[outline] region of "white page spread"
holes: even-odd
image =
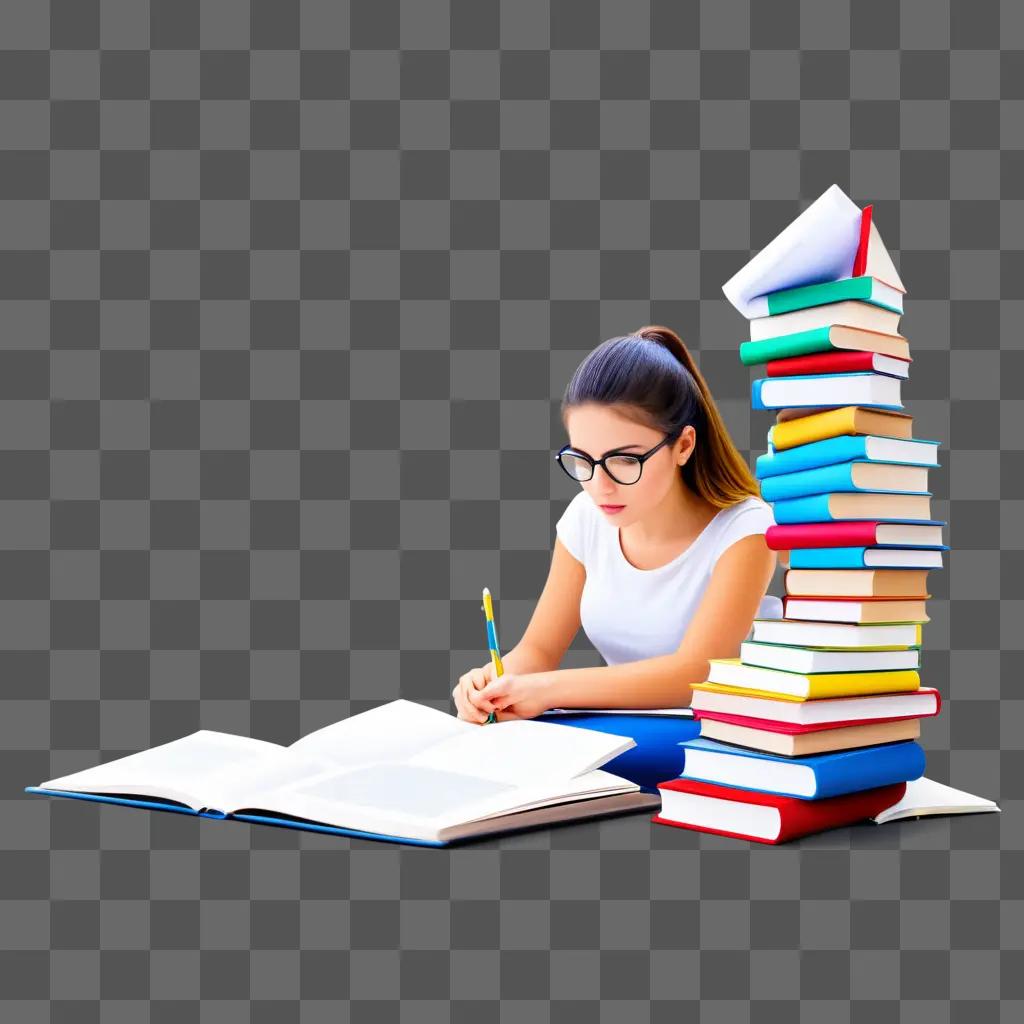
[[[285,749],[270,742],[209,730],[199,730],[172,741],[42,783],[41,788],[49,789],[101,793],[123,793],[176,800],[197,810],[207,805],[206,792],[211,778],[225,771],[250,771],[282,755]]]

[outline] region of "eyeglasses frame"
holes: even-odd
[[[570,444],[564,445],[554,457],[556,462],[569,478],[578,483],[586,482],[593,478],[597,466],[601,466],[611,479],[622,486],[631,486],[639,482],[642,476],[644,463],[656,453],[663,446],[680,435],[681,431],[669,433],[657,444],[646,452],[641,454],[616,450],[605,454],[601,459],[595,460],[584,452],[576,449]],[[630,483],[625,483],[617,478],[610,472],[605,464],[606,460],[618,456],[624,456],[636,459],[641,467],[636,480]],[[570,450],[576,455],[581,457],[591,465],[591,477],[584,481],[572,476],[561,462],[561,455]]]

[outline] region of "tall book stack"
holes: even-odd
[[[834,184],[724,286],[725,295],[749,321],[750,339],[740,345],[740,359],[748,366],[765,366],[765,375],[752,383],[752,408],[777,412],[766,452],[755,463],[763,499],[773,505],[775,523],[765,537],[786,569],[782,619],[758,619],[738,658],[712,660],[707,682],[695,685],[692,703],[702,734],[686,742],[683,775],[659,784],[664,804],[656,821],[772,843],[879,815],[906,797],[907,784],[922,777],[926,758],[919,742],[920,718],[939,713],[939,692],[920,683],[921,635],[926,613],[928,571],[942,567],[942,521],[932,519],[927,470],[937,465],[938,441],[913,437],[913,418],[903,411],[902,383],[909,377],[910,347],[899,331],[905,289],[867,208],[862,211]]]

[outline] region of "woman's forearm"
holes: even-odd
[[[557,663],[542,651],[536,648],[520,643],[501,657],[504,672],[512,674],[531,674],[551,671],[557,667]]]
[[[565,669],[549,672],[550,681],[551,707],[657,708],[689,706],[691,699],[691,684],[706,681],[709,665],[706,660],[685,659],[677,653],[608,666]]]

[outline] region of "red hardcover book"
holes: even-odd
[[[877,545],[876,532],[879,521],[838,520],[830,522],[771,525],[765,534],[767,546],[775,550],[788,550],[796,548],[855,547],[871,547]]]
[[[857,350],[843,350],[770,360],[766,364],[767,375],[771,377],[856,372],[885,372],[875,370],[874,362],[877,353]],[[911,360],[901,360],[907,363]]]
[[[652,817],[652,822],[769,844],[775,844],[871,818],[902,799],[907,785],[903,782],[816,800],[811,800],[707,783],[696,780],[677,778],[657,784],[662,796],[662,811]],[[742,823],[751,830],[745,832],[719,827],[712,823],[737,823],[737,817],[746,818]],[[673,799],[673,792],[709,800]],[[730,808],[719,801],[728,801],[739,806]]]
[[[693,714],[695,719],[709,719],[747,727],[788,734],[799,734],[839,728],[882,723],[915,718],[932,717],[938,714],[941,698],[935,690],[936,704],[933,711],[922,714],[828,721],[830,722],[804,724],[787,722],[724,712],[694,709]],[[921,687],[921,691],[932,689]]]

